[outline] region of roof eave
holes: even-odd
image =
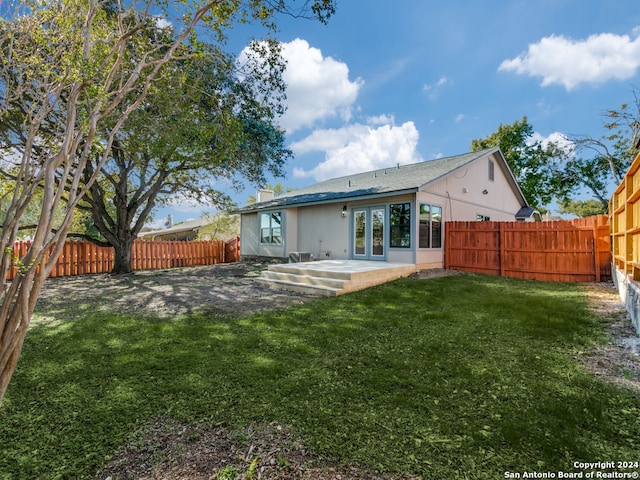
[[[452,170],[448,171],[437,177],[419,186],[417,190],[425,190],[430,186],[435,184],[452,174],[457,172],[465,168],[470,164],[485,156],[493,153],[497,148],[487,152],[485,151],[477,156],[473,158],[461,165]]]
[[[396,190],[385,192],[380,192],[372,194],[351,196],[336,197],[331,199],[314,201],[288,203],[271,201],[263,203],[266,205],[253,204],[253,205],[232,210],[231,213],[242,214],[253,213],[270,210],[286,208],[294,208],[328,204],[349,202],[367,199],[385,198],[393,196],[416,193],[420,189],[416,188]]]

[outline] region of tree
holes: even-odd
[[[599,200],[590,199],[586,200],[574,200],[566,198],[558,200],[559,210],[559,214],[572,214],[581,217],[586,217],[594,215],[604,214],[607,210]]]
[[[539,209],[545,206],[551,201],[559,186],[552,181],[552,161],[557,155],[556,147],[552,145],[548,147],[543,146],[542,142],[533,140],[533,128],[524,116],[521,120],[509,125],[500,124],[497,131],[483,139],[473,139],[471,145],[471,151],[477,151],[494,147],[500,147],[525,197],[531,205]]]
[[[314,0],[303,4],[302,10],[291,11],[285,1],[253,0],[249,1],[195,0],[188,2],[167,0],[122,2],[115,0],[19,0],[2,2],[0,9],[0,116],[3,125],[21,125],[2,137],[1,175],[14,183],[14,190],[2,193],[6,212],[1,219],[0,253],[0,400],[3,396],[17,363],[40,289],[58,258],[72,223],[73,211],[95,181],[109,158],[119,131],[130,116],[144,105],[164,67],[176,59],[189,57],[193,53],[184,43],[194,37],[198,24],[204,24],[219,44],[223,44],[230,28],[237,22],[257,22],[273,32],[276,25],[276,15],[283,12],[301,16],[309,12],[324,22],[334,11],[333,0]],[[23,258],[14,258],[12,248],[25,213],[38,189],[42,195],[42,208],[37,219],[31,246]],[[166,40],[160,19],[168,19],[171,11],[175,34]],[[18,267],[19,274],[12,281],[6,281],[9,268]],[[85,174],[90,158],[97,158],[92,172]],[[62,220],[55,222],[55,214],[64,210]]]
[[[617,109],[606,110],[603,114],[604,119],[603,126],[607,133],[597,138],[587,135],[568,135],[567,140],[573,145],[573,150],[565,153],[563,157],[562,167],[558,171],[556,175],[557,181],[564,185],[565,189],[575,193],[580,187],[586,187],[600,204],[603,212],[608,210],[611,184],[619,185],[629,167],[634,155],[634,142],[640,131],[640,99],[638,90],[632,86],[632,94],[634,101],[630,104],[625,102]]]
[[[240,219],[239,215],[232,215],[225,211],[224,211],[213,214],[204,214],[203,218],[207,219],[208,225],[202,228],[198,231],[198,240],[228,240],[239,235],[240,231]]]
[[[263,184],[266,170],[275,175],[283,175],[282,168],[292,153],[284,145],[284,133],[272,122],[281,106],[278,99],[285,90],[281,75],[284,65],[277,58],[268,60],[268,69],[263,66],[267,58],[255,64],[258,68],[244,67],[241,78],[234,74],[234,61],[212,47],[206,47],[208,55],[177,62],[155,84],[157,93],[148,97],[144,108],[133,113],[117,134],[107,162],[103,165],[99,176],[78,206],[91,213],[96,230],[115,250],[113,273],[127,273],[131,271],[131,247],[156,203],[175,193],[224,208],[231,200],[212,187],[221,177],[237,183],[240,178]],[[87,181],[92,178],[99,156],[89,158],[84,176]],[[279,50],[273,45],[268,49],[270,55],[279,55]],[[260,96],[259,91],[272,92],[268,97]],[[180,82],[173,80],[178,75]]]

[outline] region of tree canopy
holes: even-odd
[[[543,142],[534,138],[534,130],[525,117],[508,125],[501,124],[496,131],[485,138],[472,141],[471,150],[475,151],[491,147],[500,147],[524,194],[531,205],[543,211],[553,199],[557,200],[563,213],[571,213],[582,217],[587,212],[606,213],[612,188],[621,182],[634,156],[634,142],[640,131],[640,100],[637,89],[633,87],[632,91],[633,103],[624,103],[618,108],[606,110],[603,114],[603,127],[606,133],[599,137],[587,135],[569,135],[556,141]],[[585,201],[575,197],[583,195],[586,190],[593,198]]]
[[[533,141],[533,128],[526,117],[507,125],[500,124],[496,131],[483,139],[473,139],[471,145],[471,152],[499,146],[527,201],[536,208],[541,209],[551,201],[556,190],[556,185],[549,174],[552,159],[555,154],[555,149],[543,146],[540,141]]]
[[[291,153],[284,145],[284,132],[273,122],[281,108],[279,99],[284,90],[281,74],[284,66],[278,57],[279,51],[274,44],[268,51],[273,57],[243,68],[241,76],[237,75],[234,61],[212,47],[201,44],[200,48],[210,53],[171,64],[155,84],[155,93],[148,96],[144,107],[132,113],[115,138],[108,160],[102,167],[99,177],[79,204],[79,208],[90,212],[97,231],[116,251],[113,273],[125,273],[131,270],[131,246],[157,202],[165,201],[175,194],[221,208],[227,207],[231,201],[216,187],[221,180],[240,186],[244,179],[257,185],[264,184],[266,171],[278,177]],[[89,158],[85,175],[86,180],[90,179],[97,164],[98,155]],[[259,91],[271,91],[271,96],[260,95]]]
[[[620,184],[634,157],[634,142],[640,131],[640,100],[637,88],[633,87],[631,91],[633,99],[632,103],[624,103],[618,108],[609,109],[602,113],[605,133],[598,137],[587,135],[571,135],[567,137],[573,146],[572,151],[566,153],[563,157],[562,167],[558,174],[559,181],[566,185],[571,194],[584,187],[590,191],[594,199],[600,203],[602,213],[607,211],[612,185],[616,186]]]
[[[585,217],[606,213],[606,209],[600,201],[594,199],[582,200],[562,199],[558,201],[559,208],[558,213],[563,214],[572,214],[582,218]]]
[[[279,14],[310,16],[325,22],[335,11],[334,0],[308,0],[297,6],[293,2],[262,0],[218,1],[145,0],[125,2],[114,0],[13,0],[0,4],[0,119],[11,133],[1,139],[0,175],[15,186],[11,191],[3,191],[4,212],[0,237],[0,276],[3,282],[0,294],[0,399],[4,394],[18,359],[39,291],[61,252],[73,220],[73,211],[98,178],[101,170],[111,157],[111,148],[117,144],[119,131],[130,117],[146,106],[145,100],[154,92],[157,83],[168,71],[165,67],[173,62],[193,57],[198,43],[196,27],[202,25],[218,45],[224,45],[229,32],[238,23],[258,23],[271,32],[275,31]],[[32,243],[24,258],[14,259],[12,248],[25,215],[38,189],[42,196],[42,207],[36,220]],[[19,275],[6,282],[10,267],[20,265]],[[93,170],[86,174],[90,159],[94,161]],[[172,34],[163,27],[172,25]],[[55,216],[64,211],[61,220]]]

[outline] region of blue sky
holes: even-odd
[[[281,23],[279,36],[287,62],[288,112],[279,122],[287,131],[287,145],[295,152],[285,178],[271,179],[293,189],[328,178],[395,165],[436,159],[469,151],[472,139],[487,137],[502,123],[507,125],[526,116],[541,140],[560,134],[586,134],[597,137],[604,133],[602,112],[633,100],[631,86],[640,87],[640,11],[635,0],[597,0],[482,1],[434,2],[403,0],[393,3],[380,0],[355,1],[338,0],[337,12],[327,25],[305,20],[285,18]],[[178,222],[213,211],[211,207],[189,205],[176,200],[170,208],[157,209],[156,221],[170,212]],[[221,182],[220,189],[229,193],[240,206],[257,188],[249,184],[243,192],[234,192]],[[240,54],[244,39],[239,34],[232,43]]]

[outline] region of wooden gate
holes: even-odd
[[[584,282],[611,280],[610,235],[607,216],[601,215],[568,221],[526,223],[520,222],[446,222],[445,227],[445,268],[471,272],[547,281]]]

